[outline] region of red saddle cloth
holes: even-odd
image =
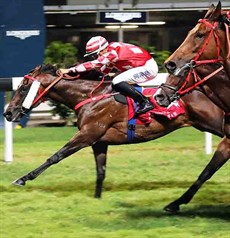
[[[147,96],[154,106],[155,106],[154,109],[147,112],[138,116],[136,122],[136,124],[148,124],[152,122],[154,118],[154,114],[161,115],[166,117],[170,120],[177,117],[178,116],[185,113],[185,110],[182,102],[179,100],[174,103],[172,103],[166,108],[167,107],[162,107],[157,104],[154,98],[154,95],[158,88],[143,88],[142,93],[146,96]],[[132,119],[135,115],[136,107],[134,102],[132,98],[127,97],[128,107],[128,120]]]

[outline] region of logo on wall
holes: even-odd
[[[138,19],[142,17],[141,13],[140,12],[134,13],[129,13],[123,12],[125,13],[120,12],[122,13],[118,12],[107,12],[109,13],[105,13],[105,18],[110,19],[112,18],[113,19],[117,20],[121,22],[125,22],[132,19],[136,18]]]
[[[97,15],[97,22],[98,24],[111,23],[145,23],[148,19],[148,12],[140,12],[122,11],[111,11],[109,12],[98,12]]]
[[[24,30],[18,31],[14,30],[16,31],[6,31],[6,36],[12,36],[17,38],[21,38],[19,39],[23,40],[27,38],[32,36],[36,36],[40,35],[40,30]]]

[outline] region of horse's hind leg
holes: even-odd
[[[107,152],[108,146],[106,143],[102,142],[97,142],[92,146],[95,158],[96,166],[96,171],[97,175],[95,193],[94,198],[100,198],[101,196],[103,184],[103,182],[105,178],[106,166]]]
[[[229,139],[225,137],[219,144],[217,149],[212,158],[208,164],[202,172],[198,178],[186,192],[179,198],[165,207],[164,210],[169,211],[167,212],[175,213],[179,211],[181,203],[182,204],[186,204],[190,202],[190,201],[203,184],[214,175],[214,173],[220,169],[227,161],[230,157],[230,139]]]

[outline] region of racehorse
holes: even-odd
[[[83,74],[77,79],[68,79],[59,72],[55,66],[49,65],[42,65],[37,67],[27,75],[26,75],[9,104],[4,114],[5,118],[9,121],[18,121],[23,115],[27,113],[33,108],[39,105],[43,100],[50,99],[64,104],[75,111],[77,118],[77,126],[79,130],[63,147],[51,156],[41,165],[37,168],[13,182],[16,185],[25,185],[27,180],[33,180],[50,166],[59,162],[65,158],[85,147],[91,146],[93,150],[96,162],[97,177],[96,182],[95,197],[101,197],[103,182],[105,178],[106,160],[108,145],[117,145],[130,143],[128,139],[128,106],[115,100],[114,93],[111,86],[111,82],[106,81],[98,87],[98,81],[84,79],[84,77],[88,78],[88,76]],[[137,124],[135,130],[135,137],[131,143],[138,143],[155,139],[163,136],[179,128],[187,126],[193,126],[199,130],[208,131],[218,136],[223,137],[223,111],[209,100],[203,93],[197,91],[196,94],[188,95],[189,100],[184,100],[185,112],[174,119],[170,120],[160,115],[154,115],[151,122],[147,124]],[[25,101],[31,92],[35,82],[39,83],[35,97],[30,105],[26,105]],[[192,106],[197,98],[202,102],[196,107]],[[190,200],[199,189],[189,192]],[[209,170],[205,169],[202,174],[209,174]]]
[[[196,26],[190,31],[182,44],[178,48],[165,62],[165,66],[169,73],[179,77],[170,77],[162,87],[167,95],[168,98],[163,100],[169,100],[162,102],[165,106],[175,99],[179,96],[187,93],[198,87],[215,103],[223,109],[226,113],[230,112],[230,67],[230,37],[229,33],[230,17],[230,11],[221,11],[221,3],[219,2],[216,7],[213,4],[209,9],[204,18],[199,20]],[[213,75],[218,75],[218,80],[213,80]]]
[[[179,98],[183,98],[198,91],[202,92],[225,112],[224,119],[224,126],[223,128],[225,136],[219,145],[215,154],[214,159],[211,160],[210,173],[207,179],[209,179],[230,157],[230,45],[229,34],[230,12],[221,10],[221,3],[219,2],[216,7],[213,5],[211,6],[203,19],[199,20],[197,25],[190,31],[184,41],[172,55],[166,60],[165,65],[166,68],[171,75],[167,79],[165,83],[161,85],[155,96],[156,101],[159,105],[167,107],[171,102]],[[185,198],[181,197],[169,205],[169,209],[175,207],[183,203]],[[198,98],[195,105],[202,103]]]

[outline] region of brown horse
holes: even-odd
[[[101,197],[102,185],[105,178],[105,172],[107,151],[108,145],[117,145],[130,143],[128,140],[127,131],[128,109],[127,105],[117,102],[112,94],[111,82],[105,82],[98,88],[98,81],[87,80],[83,79],[84,75],[79,76],[82,79],[71,80],[63,79],[63,75],[57,75],[57,68],[50,65],[43,65],[36,68],[25,77],[15,94],[4,114],[8,121],[17,121],[26,113],[39,104],[44,99],[50,99],[64,104],[72,109],[76,109],[75,105],[89,99],[89,95],[94,89],[94,96],[103,96],[103,100],[90,100],[89,103],[83,105],[76,110],[76,114],[78,119],[77,124],[79,131],[60,150],[55,153],[36,169],[21,177],[14,182],[15,185],[25,185],[27,180],[33,180],[50,166],[59,162],[65,158],[85,147],[91,146],[95,155],[97,173],[95,197]],[[209,100],[203,93],[198,91],[194,94],[186,96],[189,100],[183,100],[185,106],[186,112],[171,120],[159,115],[155,115],[151,123],[144,125],[136,125],[135,132],[135,137],[132,143],[139,143],[155,139],[163,136],[179,128],[187,126],[193,126],[198,129],[204,131],[208,131],[223,138],[223,111]],[[34,81],[40,82],[39,91],[31,106],[27,110],[23,106],[26,98],[30,92]],[[188,203],[200,187],[195,189],[191,189],[187,192],[186,199],[184,203]],[[210,175],[209,166],[201,173],[206,177]],[[179,206],[173,209],[166,209],[176,212],[179,208]],[[198,99],[202,103],[193,106]],[[105,98],[104,95],[111,95]]]
[[[204,18],[199,20],[197,25],[189,32],[185,40],[178,48],[165,62],[165,66],[169,73],[179,77],[169,77],[166,83],[162,87],[167,95],[168,99],[164,98],[165,101],[160,105],[169,105],[171,101],[175,100],[177,97],[187,93],[198,87],[215,103],[223,109],[226,113],[230,112],[230,56],[230,38],[229,34],[230,16],[230,11],[221,11],[221,4],[220,1],[216,7],[212,5],[209,9]],[[218,80],[214,80],[214,75],[218,76]]]
[[[192,95],[198,91],[202,92],[225,112],[224,121],[224,130],[225,136],[219,145],[209,166],[209,174],[206,178],[210,178],[230,157],[230,47],[229,32],[230,12],[225,11],[221,11],[221,4],[220,1],[216,7],[212,5],[203,19],[199,20],[198,24],[189,32],[185,40],[171,56],[166,60],[165,65],[167,69],[171,74],[160,88],[155,96],[157,103],[162,106],[167,106],[173,101],[181,97],[184,99],[188,95]],[[184,197],[181,197],[169,205],[169,209],[175,207],[184,202]],[[195,106],[201,102],[198,98]],[[200,181],[205,181],[203,177]],[[201,186],[198,182],[197,187]]]
[[[200,90],[217,105],[224,110],[226,114],[225,123],[225,133],[230,138],[229,131],[230,124],[228,126],[230,110],[230,37],[229,33],[230,17],[230,11],[221,11],[221,3],[219,2],[216,7],[213,4],[209,9],[204,18],[199,20],[197,25],[189,32],[185,40],[178,48],[165,62],[165,66],[169,73],[173,75],[168,77],[165,84],[163,84],[155,97],[159,105],[164,106],[168,106],[173,101],[186,94],[191,92],[195,89]]]
[[[229,34],[230,16],[230,10],[226,11],[221,11],[221,3],[219,2],[216,7],[212,5],[207,12],[204,18],[199,20],[197,24],[188,34],[184,41],[178,48],[165,62],[165,66],[169,73],[176,75],[181,76],[189,70],[191,70],[201,65],[214,64],[219,65],[219,71],[223,68],[228,76],[230,76],[230,38]]]

